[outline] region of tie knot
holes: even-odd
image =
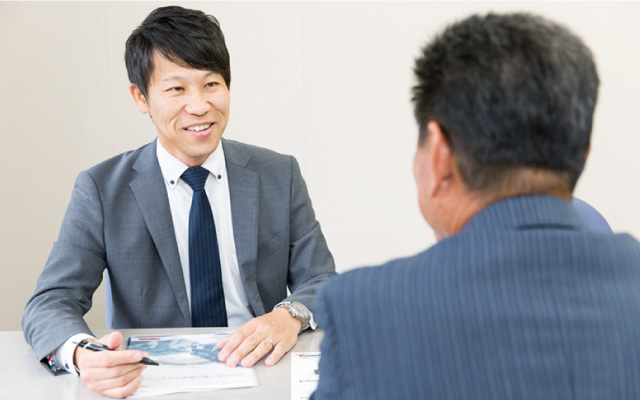
[[[195,192],[203,189],[209,173],[209,171],[199,166],[195,167],[189,168],[182,174],[181,179],[187,183],[192,189]]]

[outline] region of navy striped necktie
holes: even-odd
[[[209,171],[201,167],[193,167],[186,170],[181,177],[193,190],[193,195],[189,219],[189,264],[191,296],[192,327],[224,327],[228,326],[221,272],[219,250],[214,220],[209,201],[204,188]]]

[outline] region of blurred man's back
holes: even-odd
[[[640,399],[640,243],[628,235],[593,231],[569,203],[589,150],[593,114],[599,82],[591,53],[581,40],[564,28],[542,18],[524,14],[473,16],[453,25],[427,45],[416,63],[415,114],[421,129],[414,164],[420,209],[440,243],[413,257],[392,261],[382,267],[353,270],[329,281],[316,299],[316,319],[325,332],[316,399]]]

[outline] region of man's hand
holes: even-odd
[[[265,366],[271,366],[277,363],[297,342],[298,334],[302,326],[302,322],[295,318],[284,308],[279,308],[269,313],[251,320],[236,331],[225,340],[219,343],[218,347],[222,349],[219,355],[219,360],[226,363],[227,367],[235,367],[240,361],[243,368],[252,366],[263,357],[271,351],[270,355],[265,361]]]
[[[80,371],[81,378],[89,389],[102,395],[117,398],[123,398],[135,392],[138,388],[142,380],[142,372],[147,366],[138,362],[147,354],[137,350],[131,350],[121,351],[122,337],[121,332],[114,332],[99,339],[100,342],[117,351],[106,351],[94,352],[79,347],[74,350],[74,363]]]

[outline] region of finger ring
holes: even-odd
[[[275,347],[275,345],[273,341],[269,338],[265,339],[267,341],[272,345],[270,346]]]

